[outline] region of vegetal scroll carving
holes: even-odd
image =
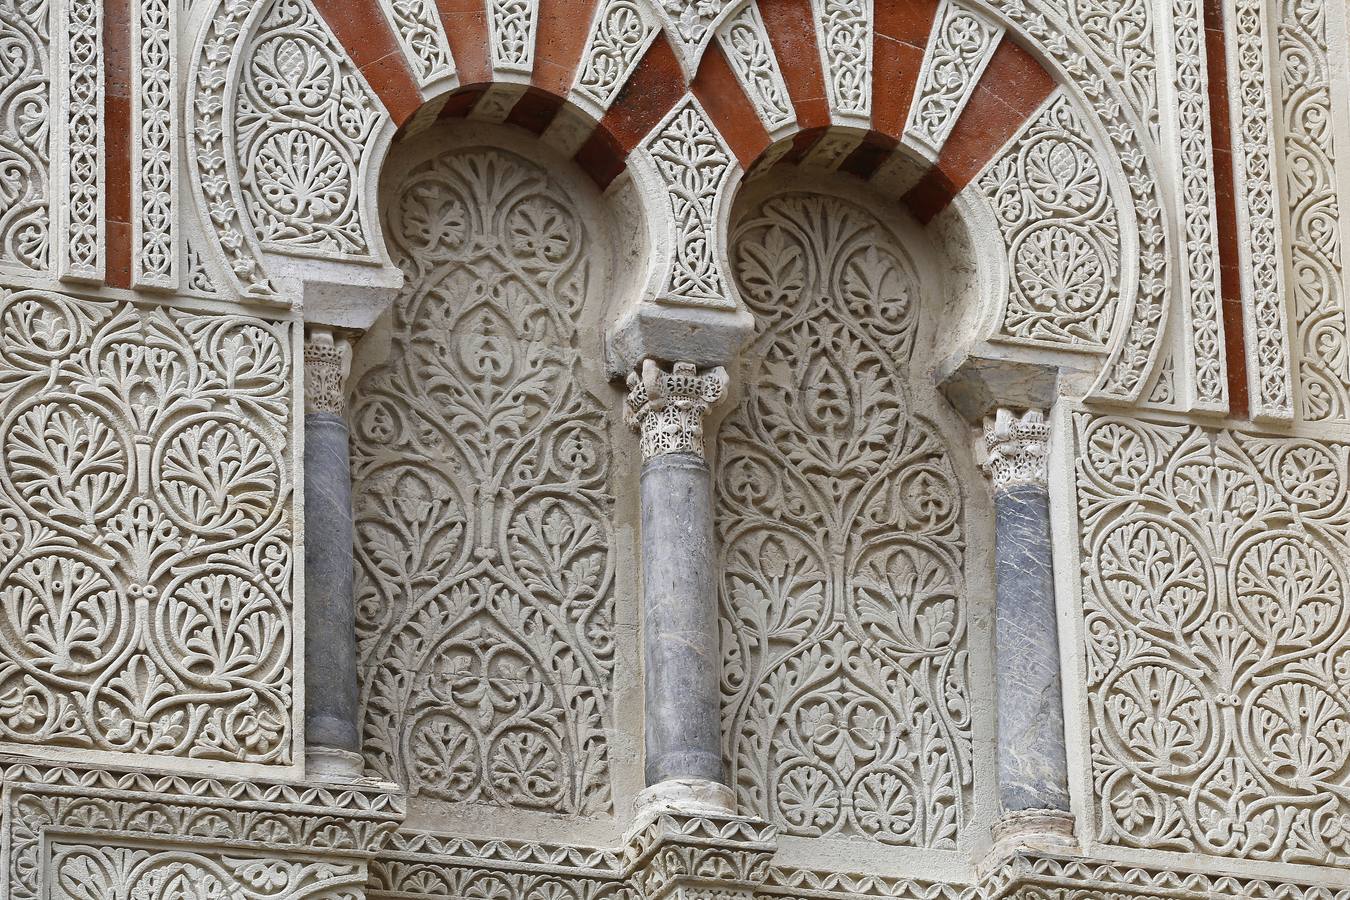
[[[949,459],[948,445],[934,425],[911,407],[908,369],[918,319],[919,285],[913,268],[892,234],[864,209],[827,196],[791,193],[772,197],[744,216],[734,234],[733,266],[742,294],[759,322],[744,372],[745,396],[717,433],[718,516],[721,533],[724,730],[729,773],[744,808],[775,822],[789,835],[859,837],[890,844],[952,849],[970,806],[971,740],[965,618],[963,498]]]
[[[289,327],[243,316],[212,316],[75,299],[41,292],[0,293],[0,515],[0,742],[12,749],[91,750],[243,763],[284,764],[292,760],[295,665],[292,637],[292,351]]]
[[[1350,709],[1342,689],[1350,662],[1346,559],[1350,548],[1350,446],[1082,414],[1075,417],[1077,504],[1082,536],[1084,629],[1097,837],[1109,844],[1285,862],[1343,864],[1350,856],[1350,810],[1346,788],[1350,763]]]
[[[371,771],[404,783],[412,796],[578,814],[609,810],[608,737],[614,650],[614,542],[609,512],[610,408],[585,387],[577,322],[588,293],[603,280],[590,251],[592,232],[570,197],[536,164],[504,151],[449,151],[414,168],[396,187],[387,225],[390,247],[408,279],[389,316],[392,344],[388,359],[359,379],[352,405],[358,572],[358,634],[363,667],[364,746]]]

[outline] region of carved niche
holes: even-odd
[[[1082,559],[1082,603],[1089,744],[1096,840],[1113,845],[1295,863],[1345,865],[1350,859],[1350,609],[1346,594],[1350,538],[1350,445],[1258,435],[1081,413],[1073,418],[1075,470]]]
[[[503,149],[448,149],[413,167],[391,187],[386,224],[389,247],[407,282],[379,328],[388,334],[387,356],[358,379],[351,404],[358,569],[358,635],[363,681],[364,747],[371,772],[404,783],[412,798],[445,803],[477,803],[570,814],[599,815],[611,810],[609,744],[615,651],[615,538],[610,496],[611,438],[620,404],[596,396],[598,351],[582,352],[582,306],[608,280],[592,217],[540,165]]]
[[[164,762],[287,764],[293,762],[296,651],[292,631],[294,418],[293,327],[239,315],[220,315],[0,289],[0,564],[0,747],[59,756],[68,751],[137,754]]]
[[[966,618],[964,502],[944,435],[915,405],[909,370],[920,314],[920,280],[898,238],[870,212],[850,202],[820,193],[778,193],[739,214],[732,245],[734,275],[758,325],[743,372],[744,393],[719,431],[717,449],[718,511],[722,558],[723,710],[728,771],[743,810],[776,822],[786,835],[860,838],[894,845],[952,849],[972,806],[972,741]]]

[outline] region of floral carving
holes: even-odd
[[[454,72],[454,65],[435,0],[380,0],[394,27],[395,32],[420,86],[425,86]]]
[[[174,849],[156,850],[62,842],[50,848],[51,900],[136,900],[171,897],[175,900],[284,900],[303,897],[313,900],[354,900],[365,881],[364,867],[351,863],[325,862],[294,862],[272,857],[241,858],[237,855]]]
[[[718,515],[721,541],[724,727],[729,773],[744,809],[775,822],[789,835],[856,837],[902,846],[953,848],[970,806],[971,744],[963,565],[963,498],[950,463],[948,444],[933,424],[911,409],[908,368],[918,316],[919,284],[895,237],[865,210],[832,197],[797,193],[774,196],[747,214],[736,229],[733,248],[736,279],[759,325],[745,368],[745,397],[718,430]]]
[[[291,356],[289,328],[242,316],[212,316],[81,301],[43,292],[0,295],[0,552],[0,741],[13,750],[93,750],[234,763],[286,764],[292,761],[294,650],[291,635],[292,525]]]
[[[1290,266],[1288,284],[1291,294],[1299,380],[1301,417],[1312,422],[1350,419],[1350,350],[1348,346],[1339,222],[1340,218],[1334,167],[1336,161],[1325,5],[1311,0],[1280,0],[1276,30],[1279,51],[1280,113],[1283,126],[1283,162],[1286,236]]]
[[[48,164],[50,160],[48,102],[51,55],[49,20],[51,8],[47,2],[0,3],[0,79],[0,134],[0,261],[30,269],[47,269],[49,262]]]
[[[1059,95],[1037,116],[980,179],[979,186],[989,200],[1009,248],[1011,283],[1002,320],[1001,336],[1010,340],[1057,345],[1103,346],[1109,336],[1119,298],[1120,264],[1120,236],[1115,206],[1092,146],[1083,139],[1086,132],[1066,97]]]
[[[236,147],[241,166],[240,185],[257,238],[265,245],[288,253],[369,255],[368,224],[363,220],[362,189],[358,168],[380,114],[361,77],[310,5],[302,0],[272,0],[242,55],[245,67],[236,99]]]
[[[605,109],[636,66],[642,53],[660,28],[635,0],[605,0],[596,13],[575,85],[577,93],[596,104],[600,110]]]
[[[647,149],[666,187],[675,227],[670,276],[659,300],[669,303],[717,307],[734,307],[735,301],[730,295],[716,253],[717,236],[721,229],[717,221],[716,208],[722,184],[733,170],[730,152],[699,106],[691,98],[677,107],[658,128]]]
[[[1003,35],[1003,29],[980,15],[963,7],[957,0],[945,0],[937,17],[937,22],[925,50],[925,57],[905,131],[905,139],[914,143],[932,159],[936,159],[946,139],[979,80],[982,73]]]
[[[489,0],[489,33],[494,69],[530,74],[533,66],[535,21],[537,17],[537,0]]]
[[[733,69],[767,129],[772,132],[795,121],[796,117],[781,70],[756,3],[748,1],[728,18],[719,31],[719,40]]]
[[[1147,123],[1152,136],[1156,141],[1159,136],[1157,88],[1157,52],[1154,45],[1153,4],[1148,0],[1055,0],[1055,5],[1061,8],[1075,28],[1110,66],[1112,71],[1122,74],[1121,84],[1139,117]]]
[[[363,667],[364,748],[371,771],[404,783],[412,796],[449,803],[473,802],[576,814],[596,814],[610,809],[607,736],[614,657],[614,547],[608,491],[610,406],[586,389],[577,320],[589,291],[605,281],[589,251],[590,232],[574,202],[537,165],[504,151],[476,150],[444,153],[414,168],[396,187],[386,229],[392,252],[408,278],[387,319],[392,343],[388,359],[362,376],[352,395],[353,459],[358,565],[358,634]]]
[[[813,0],[813,7],[818,23],[823,70],[826,74],[826,89],[832,108],[845,115],[868,117],[871,109],[872,3],[867,0]]]
[[[1082,537],[1085,655],[1097,837],[1109,844],[1265,860],[1340,865],[1350,858],[1346,770],[1350,765],[1350,708],[1341,689],[1350,652],[1346,561],[1350,548],[1350,446],[1082,414],[1075,417],[1077,505]]]

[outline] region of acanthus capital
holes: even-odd
[[[643,360],[640,369],[628,376],[629,395],[626,402],[625,421],[640,434],[642,455],[644,461],[663,454],[681,452],[704,456],[703,418],[726,398],[729,377],[722,366],[700,371],[693,363],[677,362],[667,370],[651,358]]]
[[[984,419],[984,446],[986,456],[983,467],[991,479],[996,490],[1005,490],[1022,485],[1047,486],[1047,463],[1050,428],[1043,411],[1036,409],[1021,411],[1001,407]]]

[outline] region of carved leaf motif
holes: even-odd
[[[969,806],[971,736],[966,664],[961,497],[942,437],[932,425],[910,411],[908,361],[917,321],[918,281],[895,238],[866,210],[822,195],[788,194],[769,199],[744,215],[734,235],[734,274],[760,326],[746,369],[747,395],[719,430],[717,521],[722,532],[723,717],[729,770],[744,805],[796,836],[863,837],[884,844],[952,848]]]
[[[363,689],[365,750],[371,770],[402,781],[414,797],[591,815],[609,808],[607,731],[614,662],[614,543],[608,489],[608,419],[599,400],[584,386],[577,320],[595,282],[588,232],[576,203],[540,167],[510,153],[478,149],[443,153],[412,169],[397,187],[385,230],[407,282],[390,313],[391,355],[359,380],[353,402],[360,656],[371,673]]]

